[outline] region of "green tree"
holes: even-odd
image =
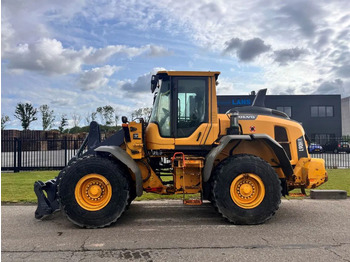
[[[50,110],[49,106],[45,104],[46,105],[41,105],[40,108],[39,107],[42,117],[42,123],[43,129],[44,131],[52,128],[53,123],[55,119],[54,112],[53,110]]]
[[[66,115],[64,114],[62,114],[60,119],[60,123],[58,128],[61,133],[63,132],[65,126],[66,127],[68,124],[68,120]]]
[[[96,110],[96,111],[100,116],[100,117],[102,124],[109,126],[113,124],[115,122],[116,118],[115,110],[112,106],[108,105],[107,105],[103,107],[98,107]]]
[[[1,119],[1,130],[4,130],[6,126],[6,123],[10,121],[10,120],[9,116],[5,115],[2,114]]]
[[[28,103],[18,103],[16,107],[15,113],[14,116],[21,121],[21,124],[24,130],[28,130],[29,129],[30,123],[37,120],[36,116],[37,112],[37,109],[32,106],[32,104]]]
[[[139,118],[143,118],[147,123],[149,119],[152,111],[152,108],[144,107],[146,108],[140,108],[136,110],[135,109],[132,113],[132,119]]]

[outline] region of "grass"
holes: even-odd
[[[34,182],[38,180],[46,181],[51,179],[58,175],[59,171],[29,171],[31,172],[9,173],[1,173],[1,202],[22,203],[36,203],[37,201],[33,188]],[[349,197],[350,195],[350,169],[328,169],[329,181],[317,188],[320,189],[331,189],[346,190]],[[168,195],[162,196],[150,193],[144,193],[142,197],[135,198],[138,201],[145,200],[168,199],[182,199],[182,194],[176,195]],[[299,193],[300,189],[292,190],[292,193]],[[188,198],[192,197],[190,194],[185,197]],[[309,195],[309,190],[306,191]]]
[[[58,175],[59,171],[29,171],[31,172],[9,173],[1,173],[1,202],[23,202],[36,203],[37,199],[34,190],[34,182],[38,180],[46,181],[52,179]]]

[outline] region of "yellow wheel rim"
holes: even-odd
[[[81,178],[78,182],[75,188],[75,198],[78,204],[83,208],[90,211],[96,211],[100,210],[106,206],[109,202],[111,198],[112,194],[112,188],[108,180],[104,176],[97,174],[88,174]]]
[[[261,203],[264,198],[265,194],[265,188],[264,184],[260,178],[260,177],[254,174],[247,173],[239,175],[235,178],[231,184],[230,191],[231,197],[235,204],[242,208],[247,209],[252,209],[256,207]]]

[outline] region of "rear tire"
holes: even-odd
[[[128,174],[124,167],[111,159],[106,157],[94,156],[88,156],[78,160],[70,165],[60,179],[58,188],[58,192],[61,208],[72,222],[80,227],[93,228],[105,227],[115,222],[122,214],[125,210],[129,196],[130,185],[127,176]]]
[[[236,155],[227,158],[218,165],[215,170],[213,176],[214,181],[213,186],[213,202],[219,213],[231,222],[235,224],[243,224],[250,225],[263,223],[271,218],[278,209],[281,202],[281,185],[278,176],[272,167],[261,158],[251,155]]]

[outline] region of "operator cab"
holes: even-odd
[[[162,71],[152,77],[151,86],[151,90],[155,95],[153,108],[148,127],[146,131],[147,142],[156,143],[160,138],[164,142],[159,144],[165,144],[170,145],[165,149],[170,149],[169,146],[173,145],[172,147],[183,144],[197,146],[204,142],[204,138],[205,128],[210,123],[209,118],[209,89],[211,78],[216,73],[218,76],[218,72],[183,72],[183,76],[180,72]],[[183,140],[187,138],[188,142]]]
[[[158,125],[160,135],[163,137],[187,137],[195,131],[200,124],[208,121],[207,112],[207,78],[203,77],[197,78],[199,77],[171,77],[166,75],[166,76],[159,76],[160,83],[160,87],[155,100],[153,110],[151,115],[150,122]]]

